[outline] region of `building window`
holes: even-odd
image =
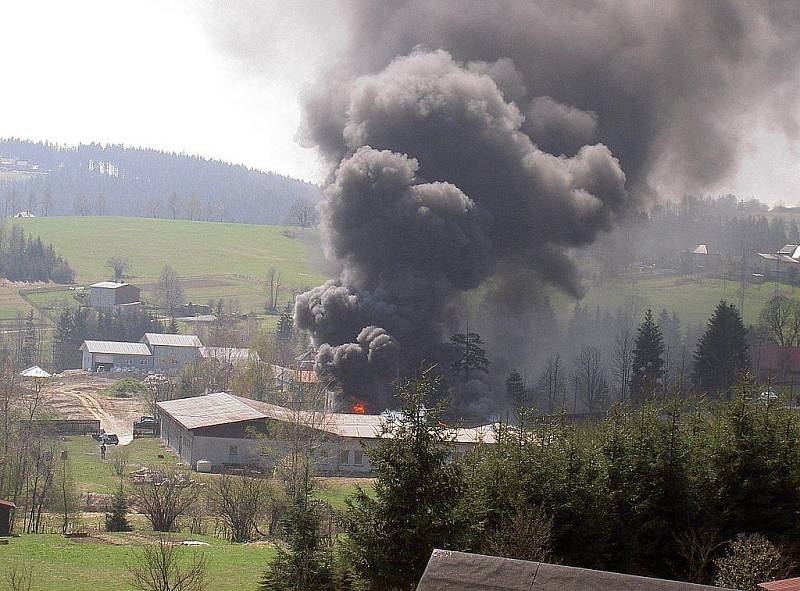
[[[340,458],[339,460],[341,465],[348,465],[350,460],[350,450],[346,449],[340,451]]]
[[[360,449],[356,449],[358,450],[354,450],[354,458],[353,462],[355,466],[362,466],[363,464],[363,451]]]
[[[237,456],[238,454],[238,446],[236,445],[231,445],[229,449],[229,455],[232,456]]]

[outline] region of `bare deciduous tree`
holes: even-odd
[[[532,510],[526,509],[517,512],[501,521],[499,525],[486,537],[483,549],[487,554],[509,558],[541,562],[548,562],[552,554],[553,530],[553,520],[540,509]]]
[[[295,200],[290,209],[290,215],[294,224],[303,228],[309,228],[316,225],[318,217],[316,207],[313,203],[306,199],[302,198]]]
[[[127,258],[118,256],[114,256],[107,259],[106,266],[112,268],[114,275],[114,281],[121,282],[125,272],[129,266],[129,262]]]
[[[132,587],[140,591],[201,591],[206,588],[207,572],[206,559],[202,550],[196,549],[189,550],[184,546],[174,543],[162,535],[155,543],[143,545],[133,550],[127,566]]]
[[[168,472],[161,474],[155,473],[153,478],[147,482],[136,486],[132,495],[134,503],[150,523],[153,530],[161,532],[170,532],[176,529],[178,518],[186,514],[195,503],[196,487],[185,474],[177,472]]]
[[[267,312],[276,312],[280,286],[280,274],[273,266],[268,270],[266,279],[267,295],[267,305],[266,303]]]
[[[33,566],[31,563],[15,560],[6,566],[5,581],[9,591],[28,591],[32,588],[33,574]]]
[[[626,327],[619,331],[615,339],[614,350],[614,376],[617,380],[619,396],[620,401],[624,401],[628,399],[631,376],[633,354],[634,342],[635,341],[629,328]]]
[[[549,412],[553,412],[564,405],[565,381],[565,373],[562,366],[560,355],[555,354],[549,356],[544,370],[540,376],[539,381],[539,389],[546,397]]]
[[[601,352],[596,346],[584,346],[575,362],[575,369],[576,391],[583,399],[588,409],[596,410],[602,406],[606,400],[608,393],[608,384]]]
[[[214,506],[230,530],[230,541],[236,543],[251,541],[258,532],[258,522],[265,517],[269,509],[269,503],[272,492],[269,480],[258,477],[223,474],[212,483],[209,492]]]
[[[778,344],[785,347],[792,347],[800,345],[800,304],[797,300],[776,294],[767,304],[762,311],[760,317],[760,322],[771,338]]]
[[[116,446],[113,452],[112,451],[110,466],[112,474],[121,479],[125,476],[126,470],[130,462],[130,452],[128,446]]]

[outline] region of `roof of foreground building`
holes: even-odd
[[[619,591],[719,591],[720,588],[687,583],[535,562],[441,550],[434,550],[416,591]]]

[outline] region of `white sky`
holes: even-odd
[[[185,152],[218,158],[317,182],[323,177],[315,152],[301,147],[294,140],[300,117],[298,94],[343,43],[344,27],[333,3],[324,0],[33,0],[0,0],[0,135],[73,144],[83,142],[117,143]],[[761,127],[748,138],[737,175],[707,192],[732,192],[744,198],[754,196],[772,203],[800,204],[800,161],[797,150],[783,136]]]

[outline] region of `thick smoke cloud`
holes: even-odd
[[[798,128],[790,109],[770,97],[790,95],[798,89],[799,11],[791,3],[709,2],[511,1],[465,3],[460,0],[406,1],[345,3],[352,25],[350,49],[339,64],[305,94],[303,142],[318,149],[331,170],[322,207],[322,227],[328,256],[342,265],[341,277],[299,296],[296,303],[297,326],[309,330],[319,348],[318,365],[337,374],[346,390],[368,400],[373,411],[388,404],[384,386],[401,371],[440,354],[450,318],[459,316],[459,295],[491,279],[495,287],[487,292],[508,325],[532,312],[524,287],[536,292],[537,282],[547,282],[577,297],[581,292],[578,272],[567,251],[585,245],[651,200],[666,177],[672,190],[699,189],[728,175],[737,162],[739,134],[756,106],[790,134]]]
[[[392,374],[382,349],[390,350],[402,368],[422,359],[434,357],[442,340],[447,307],[455,294],[478,286],[506,263],[507,268],[529,269],[573,294],[579,294],[576,270],[563,249],[589,243],[631,205],[623,171],[609,150],[601,144],[581,146],[573,157],[557,157],[540,150],[521,129],[525,119],[518,107],[507,99],[490,73],[491,65],[458,64],[446,51],[417,50],[392,62],[381,73],[359,77],[309,102],[310,117],[327,123],[308,129],[331,162],[338,162],[320,210],[327,254],[342,263],[342,277],[298,297],[296,308],[297,325],[311,332],[321,349],[317,362],[341,376],[369,376],[379,369],[383,377]],[[565,114],[574,115],[567,107],[547,122]],[[508,62],[501,69],[513,78]]]

